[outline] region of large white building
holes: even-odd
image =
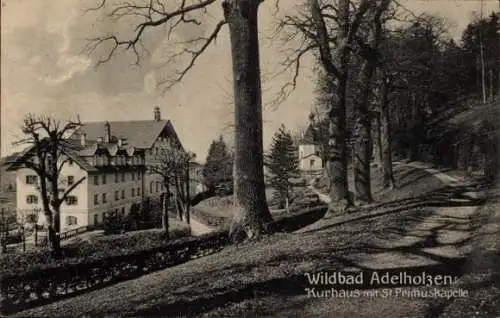
[[[173,143],[182,146],[170,120],[161,120],[159,107],[154,108],[154,120],[111,122],[95,122],[85,123],[68,138],[76,146],[75,150],[67,151],[60,160],[67,160],[60,173],[60,187],[64,189],[80,179],[85,178],[69,195],[61,208],[61,231],[88,225],[96,225],[102,222],[108,212],[115,211],[124,215],[129,213],[133,203],[139,203],[146,197],[158,197],[164,189],[159,175],[148,173],[146,166],[161,154],[161,150]],[[45,218],[42,212],[42,203],[38,188],[38,177],[33,170],[14,165],[10,168],[16,170],[17,206],[18,218],[24,218],[38,214],[38,224],[45,223]],[[192,180],[190,188],[191,196],[199,190],[198,181]],[[29,151],[23,155],[29,155]]]

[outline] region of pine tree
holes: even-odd
[[[286,206],[289,200],[292,186],[290,179],[299,175],[299,160],[296,154],[295,146],[291,134],[285,130],[285,126],[281,125],[279,129],[274,135],[270,151],[265,157],[265,166],[269,169],[270,177],[269,182],[271,187],[275,189],[280,201],[280,209]]]
[[[232,189],[232,184],[233,180],[232,173],[233,160],[232,155],[229,151],[227,146],[221,134],[218,140],[213,140],[210,146],[204,167],[202,172],[207,189],[215,189],[221,187]]]

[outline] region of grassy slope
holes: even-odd
[[[411,316],[426,309],[427,304],[421,300],[403,298],[321,299],[308,298],[304,291],[304,273],[325,270],[340,270],[352,265],[343,257],[360,250],[361,245],[377,240],[387,239],[387,229],[401,225],[401,218],[418,218],[426,213],[422,208],[393,213],[388,211],[377,216],[333,225],[335,219],[325,220],[321,227],[307,233],[280,233],[246,245],[231,246],[216,254],[202,258],[130,281],[20,313],[17,316],[52,316],[101,315],[122,316],[126,315],[143,316],[167,316],[203,314],[208,317],[235,316],[306,317],[329,316],[335,311],[335,317],[392,317]],[[403,186],[394,193],[394,198],[420,194],[441,187],[441,183],[429,175],[421,176],[417,170],[397,168],[400,180],[413,179],[412,185]],[[386,194],[386,198],[390,199],[392,195]]]
[[[232,218],[234,205],[233,196],[229,194],[229,196],[218,197],[218,196],[207,199],[192,207],[192,213],[193,217],[210,226],[227,226],[230,222]],[[291,196],[297,199],[290,204],[290,209],[296,211],[298,208],[298,204],[302,203],[307,205],[306,199],[304,197],[306,193],[312,193],[312,190],[302,187],[295,187]],[[282,210],[277,210],[276,202],[273,202],[273,194],[274,190],[271,188],[266,188],[266,197],[273,216],[277,217],[287,214]]]

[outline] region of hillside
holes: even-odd
[[[220,252],[130,281],[19,313],[18,317],[51,316],[164,316],[240,317],[245,316],[272,317],[331,317],[332,312],[337,317],[411,317],[427,315],[438,306],[432,299],[405,297],[368,297],[363,291],[371,290],[365,283],[356,289],[363,297],[315,297],[308,295],[307,288],[311,288],[304,274],[325,271],[361,271],[367,275],[375,271],[406,271],[410,273],[460,274],[460,269],[472,247],[467,237],[475,237],[475,228],[463,224],[475,214],[477,202],[471,199],[464,201],[464,195],[476,189],[475,186],[452,186],[454,178],[433,170],[403,167],[397,178],[405,178],[419,186],[393,197],[386,193],[387,202],[375,208],[337,217],[325,219],[310,227],[297,232],[274,234],[259,241],[227,247]],[[454,207],[448,208],[453,201]]]

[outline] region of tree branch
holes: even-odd
[[[218,0],[199,0],[193,3],[187,4],[185,0],[177,2],[174,9],[168,10],[164,4],[159,0],[148,0],[139,4],[129,1],[124,2],[112,5],[111,11],[106,15],[110,18],[116,21],[126,17],[137,18],[141,20],[134,26],[133,35],[129,38],[123,39],[115,33],[107,34],[88,40],[87,44],[84,50],[89,54],[94,54],[99,47],[107,47],[103,56],[99,58],[96,63],[96,68],[112,59],[118,52],[121,49],[132,52],[135,57],[135,64],[139,65],[144,48],[140,48],[142,39],[147,30],[164,25],[168,26],[167,36],[169,39],[171,34],[180,24],[192,24],[200,26],[201,22],[195,18],[189,16],[189,14],[201,11],[205,11],[207,7],[216,2]],[[202,37],[181,43],[176,44],[194,44],[198,45],[202,43],[200,48],[196,49],[183,48],[181,52],[173,55],[169,60],[180,56],[186,54],[190,57],[190,61],[186,67],[176,73],[173,78],[162,81],[157,85],[163,85],[167,90],[179,82],[194,65],[198,58],[216,38],[221,28],[226,23],[223,19],[217,25],[209,37]],[[108,5],[108,0],[102,0],[100,4],[96,7],[88,9],[87,11],[105,10]]]
[[[81,178],[70,186],[70,187],[67,188],[60,200],[60,202],[64,202],[67,198],[68,195],[80,184],[87,178],[85,177],[83,177]]]
[[[168,79],[159,81],[158,85],[164,85],[166,90],[170,89],[176,84],[180,82],[185,76],[193,67],[198,58],[206,51],[210,44],[215,42],[218,35],[223,26],[227,23],[223,20],[219,21],[209,37],[201,37],[179,43],[180,44],[190,44],[203,43],[199,49],[191,49],[184,47],[181,52],[175,54],[171,57],[174,58],[186,53],[191,55],[189,62],[183,69],[179,71],[175,71],[173,78]]]

